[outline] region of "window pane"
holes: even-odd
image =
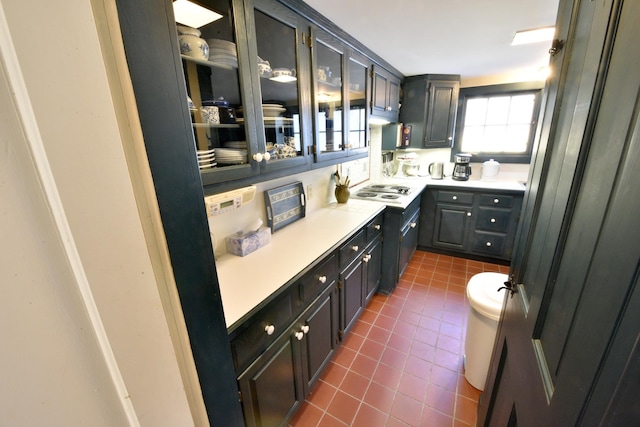
[[[530,124],[532,120],[532,117],[534,106],[535,97],[532,93],[527,95],[521,95],[512,97],[511,105],[508,122],[510,124]]]
[[[467,152],[473,152],[482,151],[483,141],[484,143],[484,126],[471,126],[469,127],[465,127],[463,135],[462,147],[462,151]]]
[[[468,99],[466,106],[466,112],[464,120],[465,126],[469,126],[484,125],[487,111],[488,98],[476,98],[474,99]]]
[[[536,97],[534,93],[512,95],[496,94],[496,96],[466,98],[465,113],[460,146],[461,151],[478,154],[487,153],[502,153],[506,155],[526,153],[529,147]]]
[[[509,114],[509,110],[511,97],[495,97],[489,99],[488,106],[488,110],[486,122],[487,125],[506,124],[508,120]]]
[[[527,125],[512,125],[507,127],[507,144],[505,144],[504,151],[511,153],[522,153],[526,151],[531,129],[530,125],[526,124]]]

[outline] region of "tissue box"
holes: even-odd
[[[239,256],[245,256],[270,243],[271,239],[271,228],[263,227],[258,230],[244,235],[240,232],[231,235],[226,238],[227,251],[232,254]]]

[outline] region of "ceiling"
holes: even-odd
[[[540,68],[547,65],[551,41],[527,45],[509,46],[516,31],[551,26],[555,24],[559,0],[393,0],[304,0],[311,6],[389,63],[406,76],[422,74],[460,74],[463,81],[481,80],[491,77],[506,81],[532,80]]]

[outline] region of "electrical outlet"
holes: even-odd
[[[307,186],[307,191],[306,198],[309,200],[313,199],[312,198],[312,185],[310,184],[308,185]]]

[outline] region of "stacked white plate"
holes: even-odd
[[[237,52],[235,43],[226,40],[216,39],[208,39],[207,42],[209,46],[209,61],[221,66],[228,68],[238,68]]]
[[[263,116],[266,117],[277,117],[279,116],[287,110],[281,105],[277,104],[262,104]]]
[[[197,153],[198,164],[200,169],[206,169],[217,166],[216,158],[215,149],[209,150],[198,150]]]
[[[248,153],[246,149],[228,148],[216,148],[216,160],[218,164],[242,164],[247,163]]]
[[[223,143],[224,147],[228,148],[239,149],[247,149],[247,142],[245,141],[228,141]]]

